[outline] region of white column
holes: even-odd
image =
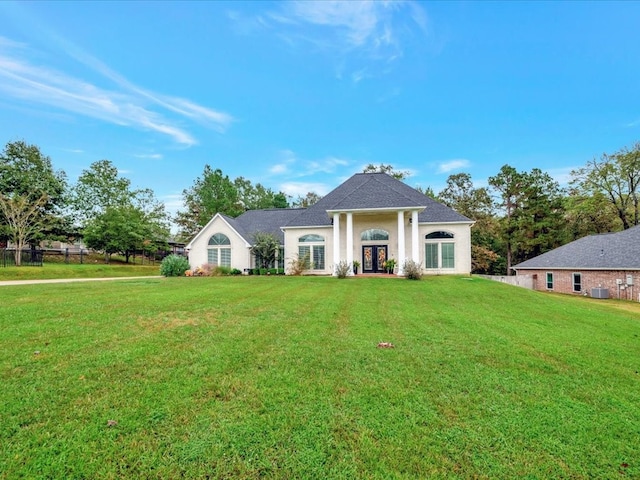
[[[419,240],[418,217],[418,212],[414,210],[411,213],[411,220],[412,230],[411,243],[412,253],[411,257],[414,262],[419,263],[420,254],[419,249]]]
[[[340,262],[340,213],[334,213],[333,216],[333,271],[333,275],[336,276],[337,272],[338,263]]]
[[[403,266],[405,259],[406,261],[405,250],[405,238],[404,215],[404,211],[398,211],[398,257],[397,261],[398,267],[398,276],[404,275]]]
[[[349,267],[349,271],[348,275],[353,275],[353,216],[352,212],[347,212],[346,233],[346,260]]]

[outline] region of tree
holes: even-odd
[[[619,231],[622,230],[622,223],[613,204],[607,198],[602,192],[596,192],[591,195],[584,194],[576,189],[572,189],[564,199],[566,241],[569,242],[583,237],[588,235]]]
[[[153,215],[149,215],[142,208],[132,205],[107,207],[104,212],[99,214],[90,221],[84,230],[84,240],[88,248],[104,252],[105,256],[105,262],[109,262],[110,256],[115,253],[120,253],[124,255],[128,264],[132,252],[143,249],[158,239],[167,238],[169,233],[168,228],[162,226]]]
[[[21,266],[21,251],[42,227],[43,218],[40,209],[47,203],[48,199],[47,194],[42,194],[40,198],[34,200],[25,195],[14,194],[10,195],[6,195],[0,194],[0,210],[7,224],[7,231],[11,239],[15,245],[15,266]]]
[[[64,171],[54,171],[50,158],[42,154],[37,146],[28,144],[23,141],[8,142],[0,157],[0,191],[2,195],[4,207],[0,213],[0,239],[11,239],[20,248],[29,243],[33,244],[41,240],[52,236],[56,227],[63,225],[60,219],[60,213],[65,204],[67,183]]]
[[[500,221],[500,232],[505,245],[506,267],[507,275],[512,275],[511,268],[514,260],[523,261],[538,255],[558,246],[563,243],[563,215],[562,192],[558,183],[547,174],[535,168],[528,172],[520,172],[508,165],[504,165],[498,175],[489,178],[489,183],[499,195],[498,206],[504,211],[504,216]]]
[[[271,189],[265,187],[259,183],[253,185],[251,181],[243,177],[239,177],[234,180],[233,184],[237,190],[239,199],[245,211],[249,210],[275,208],[288,208],[288,203],[286,195],[281,192],[276,193]]]
[[[512,256],[512,249],[514,241],[514,236],[516,228],[513,219],[518,203],[523,181],[522,176],[516,169],[508,165],[504,165],[498,174],[488,179],[488,183],[498,192],[499,196],[498,206],[503,209],[505,215],[501,224],[502,235],[505,243],[506,253],[506,274],[511,276]]]
[[[593,159],[585,167],[571,172],[573,177],[571,184],[585,196],[593,195],[600,193],[604,195],[615,209],[624,229],[640,224],[639,190],[640,186],[640,141],[630,148],[624,148],[611,155],[604,153],[599,160]]]
[[[292,203],[292,206],[298,208],[307,208],[313,205],[319,201],[323,197],[318,194],[314,192],[308,192],[304,197],[299,195]]]
[[[447,187],[439,193],[438,200],[471,219],[475,221],[471,234],[472,246],[472,269],[474,273],[481,273],[488,274],[495,273],[499,266],[498,261],[501,257],[497,252],[501,250],[502,245],[499,238],[499,228],[494,209],[494,203],[487,188],[475,188],[470,175],[464,172],[448,176]]]
[[[71,205],[75,212],[76,221],[81,225],[93,218],[105,212],[106,208],[126,205],[130,203],[132,195],[130,188],[130,180],[119,176],[118,168],[109,160],[101,160],[92,163],[88,169],[83,171],[72,190],[71,199]]]
[[[178,212],[174,220],[180,226],[182,238],[189,239],[194,235],[217,213],[221,213],[233,217],[240,215],[244,211],[236,185],[219,169],[213,170],[209,165],[205,165],[202,177],[198,177],[190,188],[183,190],[183,200],[186,210]]]
[[[89,169],[83,171],[73,189],[72,204],[75,211],[75,217],[82,227],[85,244],[90,248],[104,252],[106,263],[114,252],[124,254],[127,263],[135,250],[145,250],[150,253],[160,245],[165,244],[169,236],[168,219],[164,205],[156,199],[152,190],[148,189],[131,190],[129,180],[120,176],[117,168],[108,159],[92,163]]]
[[[404,180],[410,176],[410,172],[406,171],[396,170],[393,166],[382,163],[377,166],[371,163],[363,169],[363,173],[385,173],[399,180]]]
[[[254,244],[251,249],[256,259],[256,263],[262,268],[269,268],[270,266],[275,264],[280,246],[278,239],[273,234],[262,232],[257,232],[254,236]]]

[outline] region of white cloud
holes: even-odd
[[[632,127],[640,126],[640,119],[635,119],[637,120],[628,123],[624,126],[631,128]]]
[[[280,10],[270,12],[261,18],[263,25],[276,30],[276,35],[293,47],[303,44],[334,58],[337,79],[344,78],[343,71],[347,69],[349,77],[355,84],[373,75],[369,72],[386,73],[387,69],[379,68],[380,61],[387,64],[403,56],[403,42],[410,36],[414,35],[417,29],[420,36],[427,33],[427,16],[422,6],[415,2],[395,2],[370,0],[356,1],[326,0],[322,1],[282,1]]]
[[[173,113],[223,132],[234,120],[230,115],[194,103],[186,99],[153,93],[135,85],[96,59],[67,44],[69,54],[85,66],[90,68],[115,83],[115,89],[110,90],[99,87],[84,80],[70,76],[51,67],[33,65],[26,58],[25,49],[6,39],[0,37],[0,92],[12,99],[38,105],[46,105],[64,111],[102,120],[110,123],[153,131],[168,136],[178,143],[189,146],[198,143],[193,135],[166,113]]]
[[[162,159],[164,155],[160,154],[135,154],[134,157],[144,159]]]
[[[280,184],[279,190],[286,194],[294,197],[306,195],[309,192],[314,192],[322,196],[327,194],[332,188],[326,184],[315,182],[285,182]]]
[[[463,159],[454,159],[442,163],[438,165],[437,173],[447,173],[455,170],[459,170],[463,168],[466,168],[470,166],[469,160]]]

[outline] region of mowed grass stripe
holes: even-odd
[[[336,279],[328,278],[241,277],[130,280],[113,283],[3,287],[0,309],[0,380],[3,386],[0,401],[0,478],[30,477],[71,478],[174,478],[178,477],[247,478],[394,478],[447,477],[508,478],[513,476],[584,478],[640,475],[637,453],[640,449],[639,323],[637,306],[532,292],[474,278],[436,277],[419,282],[377,278]],[[382,341],[394,343],[394,349],[375,348]]]

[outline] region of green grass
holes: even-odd
[[[147,276],[159,275],[160,264],[155,265],[111,264],[98,263],[84,264],[45,263],[42,267],[31,266],[9,267],[0,267],[0,281],[13,280],[28,280],[47,279],[70,278],[89,278],[112,277]]]
[[[114,283],[85,283],[1,287],[0,322],[0,478],[517,478],[640,478],[640,311],[635,304],[542,294],[479,279],[435,277],[418,282],[382,278],[238,277],[122,280]],[[394,349],[375,348],[382,341],[394,343]]]

